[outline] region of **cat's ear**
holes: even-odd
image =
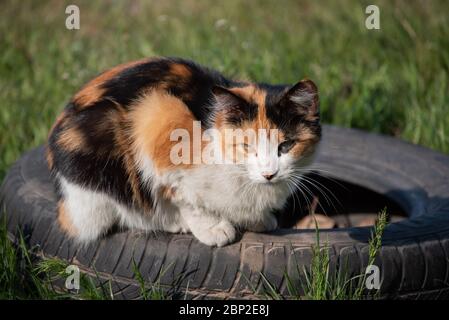
[[[285,94],[283,98],[284,103],[294,106],[299,113],[307,117],[313,118],[319,116],[319,100],[318,91],[317,87],[313,81],[306,79],[299,82],[291,87]]]
[[[239,123],[248,117],[249,105],[247,101],[235,93],[231,90],[220,86],[213,86],[212,91],[214,96],[218,107],[218,110],[224,112],[228,122],[235,124]]]

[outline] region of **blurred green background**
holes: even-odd
[[[69,98],[82,84],[101,71],[123,62],[153,55],[182,56],[217,69],[230,76],[272,83],[293,83],[305,77],[311,78],[318,84],[321,96],[322,116],[324,122],[390,134],[449,154],[449,2],[433,0],[421,1],[289,1],[247,0],[207,1],[203,0],[163,1],[26,1],[4,0],[0,2],[0,182],[8,168],[24,151],[45,141],[50,126]],[[81,30],[67,30],[65,26],[65,7],[70,4],[78,5],[81,12]],[[374,3],[380,7],[380,30],[366,30],[365,25],[365,7]]]

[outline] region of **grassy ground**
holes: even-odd
[[[95,277],[91,277],[81,272],[79,281],[80,289],[62,290],[61,286],[69,276],[67,272],[68,262],[54,258],[45,260],[39,259],[39,247],[29,247],[26,237],[20,236],[17,244],[13,243],[7,236],[6,222],[3,218],[0,222],[0,299],[44,299],[48,300],[75,299],[102,300],[111,300],[115,298],[110,281],[105,281]],[[161,273],[154,282],[149,283],[148,279],[144,279],[133,260],[134,277],[139,281],[141,298],[145,300],[168,300],[181,295],[178,291],[179,286],[175,284],[170,288],[164,288],[160,283],[160,279],[166,271],[166,268],[162,268]],[[54,286],[59,281],[59,287]]]
[[[321,91],[322,113],[325,122],[386,133],[448,153],[449,147],[449,26],[447,22],[449,5],[447,1],[268,1],[210,1],[202,0],[162,1],[25,1],[3,0],[0,6],[0,181],[8,167],[24,151],[43,142],[54,119],[70,96],[88,79],[102,70],[125,61],[153,55],[167,55],[187,57],[220,70],[229,75],[269,82],[292,83],[306,76],[316,81]],[[65,6],[74,3],[79,6],[81,13],[81,30],[73,31],[65,29]],[[364,8],[373,2],[380,7],[381,30],[366,30]]]
[[[43,260],[36,258],[39,253],[38,248],[29,247],[25,238],[21,236],[16,244],[12,243],[7,235],[6,220],[1,220],[0,225],[0,299],[78,299],[101,300],[115,300],[111,282],[106,282],[88,276],[80,272],[80,290],[61,290],[61,283],[58,290],[53,284],[57,281],[65,281],[68,276],[66,272],[68,266],[67,262],[57,259]],[[323,250],[328,244],[320,239],[320,234],[317,223],[315,223],[316,241],[312,248],[312,261],[309,267],[296,270],[299,275],[304,275],[306,281],[302,283],[292,281],[290,275],[286,273],[288,292],[288,299],[323,300],[358,300],[377,297],[378,290],[366,290],[366,274],[362,274],[351,277],[347,274],[343,264],[335,273],[330,271],[330,258],[327,250]],[[157,279],[151,283],[143,277],[133,260],[133,270],[135,279],[140,283],[140,297],[145,300],[165,300],[186,298],[186,292],[182,291],[176,282],[170,287],[163,287],[160,280],[170,266],[163,267]],[[387,213],[385,208],[379,215],[373,230],[369,243],[368,266],[373,264],[382,244],[383,232],[387,224]],[[263,299],[282,300],[286,298],[271,284],[262,272],[263,290],[253,289],[255,294]],[[250,288],[254,286],[253,282],[249,284]],[[181,273],[180,280],[184,277]]]

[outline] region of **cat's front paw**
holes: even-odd
[[[202,229],[203,230],[197,230],[194,234],[198,240],[207,245],[212,246],[216,246],[220,247],[233,242],[236,237],[236,229],[232,226],[230,222],[223,220],[217,224],[211,227]]]
[[[278,223],[276,217],[272,214],[270,213],[265,216],[263,220],[254,223],[248,226],[247,230],[249,231],[256,232],[267,232],[272,231],[278,228]]]

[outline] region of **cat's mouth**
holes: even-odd
[[[281,177],[274,177],[276,178],[268,179],[263,179],[253,180],[256,184],[264,186],[273,187],[285,184],[287,180]]]

